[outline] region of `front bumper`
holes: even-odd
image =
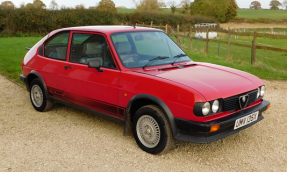
[[[175,118],[175,121],[178,127],[178,133],[175,137],[176,139],[190,142],[199,143],[209,143],[215,141],[233,134],[238,132],[255,124],[264,118],[262,115],[263,112],[267,110],[267,106],[271,103],[268,101],[264,100],[259,104],[257,105],[226,117],[216,120],[209,122],[203,123],[190,121],[178,118]],[[258,119],[252,123],[238,129],[234,130],[235,121],[238,119],[255,112],[256,112],[259,111]],[[218,124],[220,125],[220,129],[218,131],[214,132],[208,132],[210,131],[210,127]]]

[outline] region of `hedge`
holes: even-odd
[[[152,21],[156,24],[162,23],[163,24],[168,24],[172,26],[176,26],[178,24],[184,26],[189,26],[196,23],[213,23],[216,21],[214,19],[205,17],[198,16],[180,15],[157,13],[137,13],[137,12],[128,14],[120,13],[117,14],[110,11],[97,10],[93,9],[72,9],[50,10],[42,9],[24,8],[19,9],[9,10],[0,10],[0,36],[8,35],[9,36],[14,36],[18,34],[39,34],[43,35],[48,33],[53,30],[66,27],[82,26],[93,25],[114,25],[127,22],[131,25],[137,23],[141,23],[145,22],[147,24]]]

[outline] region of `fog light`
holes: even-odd
[[[210,131],[210,132],[214,132],[219,130],[220,129],[220,125],[218,124],[219,125],[215,125],[211,126]]]

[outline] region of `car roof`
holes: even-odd
[[[84,31],[95,32],[99,32],[103,33],[108,34],[119,32],[123,32],[138,31],[152,31],[150,30],[158,31],[162,31],[158,29],[144,27],[132,26],[118,26],[112,25],[114,26],[86,26],[74,27],[64,28],[52,31],[49,35],[50,36],[54,35],[56,33],[63,31]]]

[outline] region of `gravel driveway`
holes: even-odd
[[[253,126],[236,134],[209,144],[197,144],[177,141],[175,149],[163,155],[154,156],[146,153],[139,148],[132,137],[123,137],[123,124],[117,123],[70,108],[63,105],[58,105],[51,111],[44,113],[40,113],[35,111],[30,103],[29,94],[24,88],[19,86],[0,76],[0,171],[121,171],[285,171],[287,167],[287,108],[286,104],[287,100],[287,81],[265,81],[267,88],[267,93],[265,98],[271,102],[271,109],[264,113],[265,119]]]

